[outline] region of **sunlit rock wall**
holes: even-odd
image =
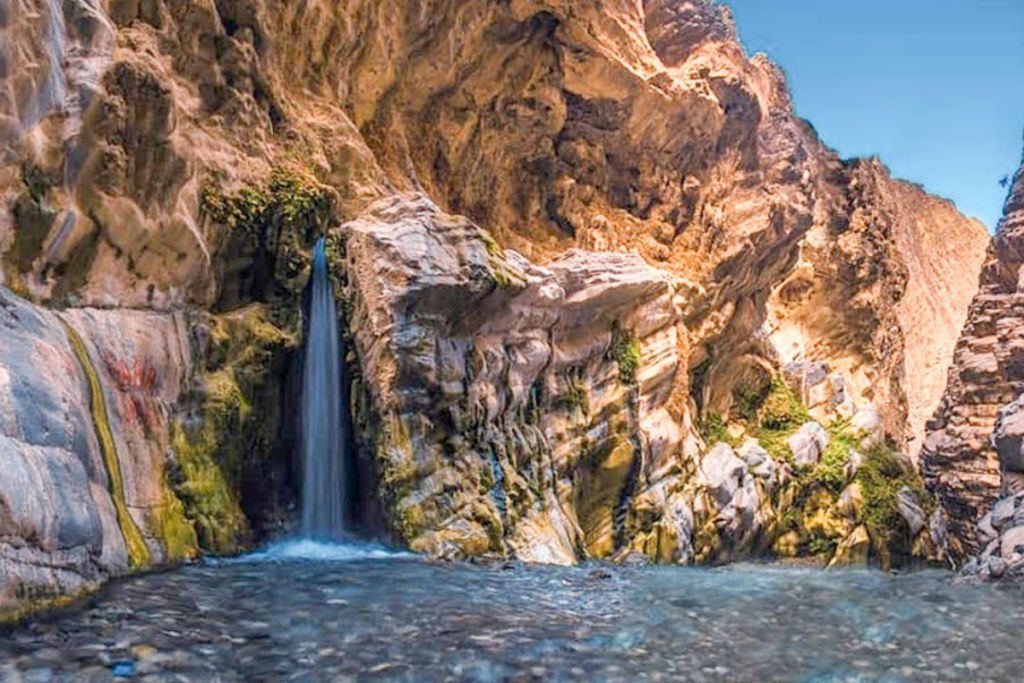
[[[985,260],[978,292],[971,304],[967,322],[957,344],[948,384],[940,406],[929,424],[923,452],[923,470],[931,489],[935,492],[946,515],[950,551],[960,560],[983,551],[999,554],[998,548],[989,547],[996,535],[993,527],[979,528],[978,523],[1001,494],[1017,494],[1024,484],[1018,450],[1015,402],[1024,390],[1024,329],[1020,272],[1024,259],[1024,171],[1015,175],[995,238]]]
[[[386,1],[13,0],[0,7],[0,278],[45,318],[53,308],[79,333],[110,414],[110,449],[83,425],[61,427],[83,464],[117,451],[127,508],[152,563],[204,549],[229,552],[266,532],[286,529],[294,496],[294,375],[300,356],[302,291],[315,238],[328,233],[350,342],[363,509],[377,530],[439,555],[496,554],[550,562],[642,552],[665,562],[763,553],[770,544],[770,515],[751,513],[768,495],[768,471],[794,455],[791,449],[743,462],[710,455],[710,435],[694,428],[719,421],[739,439],[744,403],[782,377],[821,424],[845,416],[896,450],[912,450],[951,354],[951,333],[926,331],[921,316],[956,327],[977,280],[985,231],[917,188],[894,182],[880,162],[842,162],[795,113],[781,71],[762,56],[746,57],[726,7],[710,2],[514,0],[510,2]],[[98,520],[78,576],[98,576],[118,568],[102,469],[82,464]],[[42,337],[64,345],[54,330],[22,331],[3,369],[11,377],[31,372],[19,358]],[[90,415],[84,378],[66,410]],[[178,501],[184,525],[153,522]],[[798,387],[813,366],[828,382]]]

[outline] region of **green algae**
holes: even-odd
[[[219,448],[217,426],[222,415],[212,415],[196,429],[189,430],[176,423],[172,428],[171,439],[175,468],[169,478],[175,495],[181,502],[181,515],[190,523],[198,547],[216,554],[230,554],[241,550],[249,532],[248,523],[242,511],[237,497],[229,485],[215,457]],[[173,527],[179,548],[188,547],[188,533],[177,526]]]
[[[642,350],[639,342],[630,332],[617,328],[613,332],[611,345],[608,354],[619,366],[620,380],[624,384],[635,384],[637,380],[636,373],[642,362]]]
[[[109,481],[109,490],[118,522],[124,538],[130,566],[135,569],[148,565],[151,560],[150,553],[142,534],[127,508],[124,485],[115,443],[109,422],[108,413],[102,387],[97,373],[82,339],[69,323],[61,321],[79,364],[88,379],[90,395],[90,405],[94,430],[102,453]]]
[[[174,457],[168,464],[167,478],[174,493],[181,502],[183,515],[194,530],[199,547],[214,554],[230,554],[244,549],[251,539],[252,531],[242,507],[239,486],[248,468],[271,452],[279,422],[273,410],[280,409],[267,405],[267,383],[285,371],[281,360],[298,345],[297,334],[281,325],[291,325],[291,320],[273,321],[273,311],[262,305],[253,304],[232,312],[209,317],[210,343],[198,393],[199,405],[193,416],[172,425],[171,444]]]
[[[322,228],[330,209],[330,196],[324,187],[308,172],[294,168],[279,168],[274,170],[266,180],[257,181],[233,193],[228,193],[215,185],[206,185],[201,192],[201,209],[216,222],[232,228],[253,231],[264,231],[269,227],[276,225],[287,230],[307,229],[311,227]]]

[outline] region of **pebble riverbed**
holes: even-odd
[[[581,566],[573,568],[436,564],[370,547],[319,549],[291,545],[250,557],[131,577],[108,586],[76,610],[36,618],[0,633],[0,681],[636,681],[1012,681],[1024,677],[1024,591],[1019,586],[965,584],[939,571],[892,575],[876,571],[842,571],[746,565],[719,568]]]

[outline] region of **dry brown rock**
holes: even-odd
[[[1024,258],[1024,172],[1017,173],[1006,203],[1004,213],[982,271],[979,290],[971,304],[967,322],[957,344],[948,384],[940,406],[929,425],[922,457],[923,471],[930,488],[937,496],[948,519],[949,550],[953,557],[961,561],[981,550],[975,536],[975,525],[1001,494],[1020,490],[1013,484],[1018,467],[1017,413],[1015,400],[1024,392],[1024,306],[1020,274]],[[1003,410],[1003,428],[997,431],[997,420]]]

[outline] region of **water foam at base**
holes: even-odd
[[[350,562],[387,559],[412,559],[418,557],[412,553],[387,547],[377,542],[365,541],[327,542],[303,538],[293,538],[275,542],[255,552],[233,559],[237,562],[284,562],[301,561],[324,562]]]

